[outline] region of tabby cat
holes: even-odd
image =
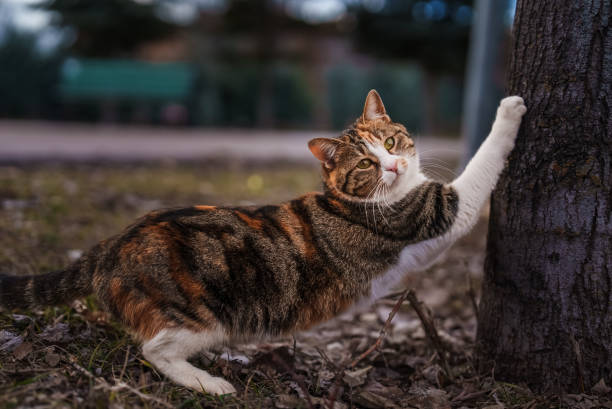
[[[65,270],[30,276],[0,276],[0,306],[11,309],[63,303],[91,293],[143,343],[143,356],[169,378],[182,385],[213,394],[235,393],[233,385],[190,364],[186,358],[220,343],[292,333],[325,321],[357,304],[365,304],[383,295],[408,272],[424,269],[472,227],[493,188],[513,146],[525,107],[519,96],[502,99],[492,131],[463,173],[449,185],[427,179],[420,171],[419,158],[407,129],[390,119],[376,90],[368,94],[363,112],[352,127],[335,139],[315,138],[307,144],[322,166],[324,193],[310,193],[285,203],[260,207],[227,207],[197,206],[151,212],[119,234],[101,242]]]

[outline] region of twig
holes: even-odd
[[[478,302],[477,304],[476,297],[476,293],[474,288],[472,279],[469,274],[470,273],[466,273],[466,278],[468,285],[468,287],[467,294],[471,302],[471,303],[476,319],[478,319],[479,313]]]
[[[584,383],[585,376],[584,363],[579,343],[575,338],[573,334],[570,334],[569,337],[572,344],[574,355],[575,353],[576,365],[576,369],[578,373],[578,386],[583,394],[585,390]]]
[[[334,379],[334,383],[328,398],[326,405],[328,409],[334,409],[335,403],[340,390],[340,382],[342,378],[342,375],[347,365],[343,365],[337,372]]]
[[[343,370],[345,368],[341,365],[340,367],[333,362],[328,356],[325,351],[323,351],[320,347],[316,346],[315,349],[327,364],[331,366],[336,372],[341,369]]]
[[[402,291],[398,291],[391,293],[388,294],[381,299],[382,300],[396,301],[397,299],[397,297],[403,296],[406,290]]]
[[[247,401],[248,395],[248,389],[253,377],[254,377],[255,373],[251,373],[251,374],[248,379],[245,387],[244,394],[244,401]]]
[[[351,368],[353,368],[362,360],[366,357],[372,352],[379,347],[383,340],[389,328],[391,322],[401,306],[404,301],[409,295],[412,291],[410,289],[406,289],[402,294],[389,314],[385,323],[379,334],[379,335],[375,343],[372,345],[363,353],[356,359],[350,364]]]
[[[422,304],[418,299],[412,290],[408,290],[407,298],[413,308],[418,315],[428,339],[429,339],[437,353],[441,365],[447,377],[452,381],[454,379],[446,358],[445,353],[446,348],[443,342],[439,336],[432,318],[428,312],[424,309]]]
[[[389,328],[391,322],[405,300],[411,290],[407,289],[402,292],[392,294],[392,296],[400,295],[393,308],[389,314],[385,323],[381,329],[378,337],[374,344],[373,344],[363,353],[350,363],[350,368],[354,368],[359,362],[365,358],[380,346]],[[342,365],[335,378],[334,385],[330,394],[326,405],[329,409],[333,409],[339,390],[341,377],[347,367],[346,365]]]
[[[96,376],[81,366],[74,362],[68,359],[68,363],[75,369],[90,379],[94,380],[97,384],[97,387],[104,389],[111,392],[115,392],[121,390],[125,390],[137,396],[145,401],[154,402],[167,408],[175,408],[167,402],[161,399],[145,394],[123,382],[116,380],[114,385],[112,385],[104,379]]]
[[[317,347],[316,349],[323,358],[326,363],[332,367],[335,373],[333,384],[330,390],[327,401],[325,404],[328,409],[334,409],[335,402],[337,398],[338,394],[341,394],[342,388],[340,388],[341,384],[342,377],[350,362],[350,359],[349,359],[337,365],[331,360],[323,350]],[[351,357],[354,351],[351,351]]]
[[[165,401],[155,397],[145,394],[123,382],[121,381],[115,383],[115,385],[111,386],[109,390],[112,391],[126,390],[142,399],[143,400],[157,403],[165,407],[174,408],[174,407]]]
[[[131,349],[131,345],[128,345],[127,347],[123,365],[119,376],[118,378],[121,382],[125,373],[128,361],[130,349]]]
[[[293,379],[294,379],[304,395],[306,399],[306,403],[308,404],[309,409],[315,409],[312,402],[307,388],[305,385],[302,377],[297,375],[293,369],[274,351],[272,351],[272,359],[284,368],[286,372],[290,374]]]

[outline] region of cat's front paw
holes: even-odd
[[[219,377],[209,377],[203,381],[198,382],[201,389],[210,394],[217,395],[235,394],[236,390],[232,384]],[[193,389],[197,389],[197,387]]]
[[[522,98],[519,96],[511,96],[505,98],[501,100],[499,107],[497,111],[497,117],[501,119],[509,120],[514,121],[520,121],[523,115],[526,113],[527,109]]]

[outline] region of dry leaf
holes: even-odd
[[[9,352],[13,350],[20,345],[23,341],[22,337],[9,331],[5,330],[0,330],[0,351],[9,351]]]
[[[59,323],[47,326],[39,336],[41,338],[48,342],[69,342],[72,338],[69,334],[69,325],[64,323]]]
[[[451,406],[448,400],[448,394],[444,390],[428,387],[422,387],[414,385],[409,389],[408,393],[415,396],[415,398],[410,400],[411,405],[424,409],[435,409],[450,408]]]
[[[49,350],[46,354],[45,357],[45,361],[49,366],[53,367],[57,366],[60,361],[60,355]]]
[[[319,405],[320,408],[329,408],[329,399],[327,399],[316,397],[311,396],[310,398],[312,403],[315,405]],[[333,409],[347,409],[348,407],[349,406],[344,403],[340,402],[336,400],[336,401],[333,402]]]
[[[604,396],[602,395],[606,395],[612,391],[612,388],[606,385],[606,384],[603,378],[599,380],[595,386],[593,386],[591,390],[593,394]]]
[[[353,402],[359,405],[369,409],[378,409],[387,408],[391,409],[400,408],[395,403],[388,399],[379,395],[366,391],[361,391],[360,393],[353,397]]]
[[[367,374],[373,366],[367,366],[367,367],[353,371],[346,371],[343,377],[343,381],[349,386],[353,388],[364,384],[367,377]]]
[[[13,354],[14,355],[16,359],[21,360],[31,353],[33,347],[32,343],[28,342],[23,342],[18,346],[14,349]]]
[[[301,402],[297,396],[285,394],[281,394],[276,398],[274,403],[276,408],[283,409],[290,409],[295,408],[299,406]]]

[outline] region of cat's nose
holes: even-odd
[[[397,161],[393,161],[393,163],[391,164],[387,164],[384,166],[384,170],[386,171],[393,172],[397,174],[398,170],[397,165]]]

